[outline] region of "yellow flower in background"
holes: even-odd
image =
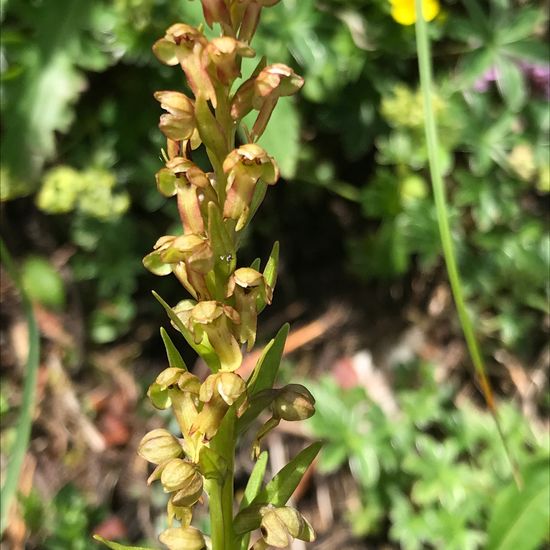
[[[390,0],[391,6],[391,14],[395,21],[402,25],[411,25],[415,23],[416,19],[416,15],[415,0]],[[439,13],[440,7],[438,0],[422,0],[422,9],[425,20],[430,21],[434,19],[437,15]]]

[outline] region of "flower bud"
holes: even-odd
[[[224,172],[227,176],[226,197],[223,214],[225,218],[237,220],[236,228],[237,232],[244,227],[248,219],[250,204],[253,197],[256,184],[260,178],[269,185],[275,184],[279,176],[279,171],[274,159],[267,154],[261,147],[255,144],[246,144],[234,150],[224,159],[223,168]]]
[[[251,136],[254,140],[260,137],[263,133],[279,98],[284,96],[288,96],[297,92],[304,85],[304,79],[298,75],[289,67],[283,64],[274,64],[266,67],[259,73],[255,80],[254,98],[253,102],[254,108],[260,111],[251,132]]]
[[[193,377],[193,375],[182,369],[171,367],[161,372],[157,377],[155,381],[149,388],[147,394],[155,407],[162,410],[170,407],[171,401],[168,389],[177,384],[181,377]]]
[[[297,538],[304,541],[311,542],[315,540],[315,534],[309,522],[296,510],[290,507],[285,507],[275,508],[267,506],[259,510],[262,517],[260,529],[264,540],[270,545],[279,548],[284,548],[291,544],[293,538]]]
[[[229,279],[228,286],[227,297],[234,295],[236,308],[239,313],[241,321],[239,328],[239,339],[242,344],[246,342],[249,352],[254,345],[256,336],[258,307],[258,299],[263,303],[271,303],[272,295],[272,290],[267,284],[262,274],[251,268],[238,268]]]
[[[240,69],[240,57],[254,57],[254,50],[244,43],[228,36],[223,36],[211,40],[207,47],[207,51],[213,67],[216,78],[224,85],[229,85],[241,74]]]
[[[145,435],[141,441],[138,449],[138,453],[141,457],[150,462],[158,465],[171,459],[180,457],[183,451],[181,446],[177,439],[165,429],[155,429]]]
[[[289,421],[304,420],[311,417],[315,412],[314,404],[315,400],[311,393],[303,386],[298,384],[289,384],[279,390],[279,392],[272,404],[273,416]]]
[[[179,458],[175,458],[166,463],[160,477],[165,492],[173,492],[177,491],[173,498],[173,503],[179,506],[190,506],[196,502],[202,493],[203,482],[202,477],[195,464]]]
[[[199,397],[202,402],[206,403],[210,401],[214,395],[219,395],[226,404],[230,406],[246,391],[246,383],[238,374],[231,372],[218,372],[207,377],[201,386]]]
[[[202,550],[206,548],[206,545],[204,537],[198,529],[191,527],[180,527],[178,528],[170,528],[162,532],[159,538],[160,542],[167,546],[169,550]]]
[[[225,27],[231,28],[231,17],[225,0],[201,0],[205,20],[211,29],[214,23],[218,23]]]
[[[239,39],[248,42],[252,39],[256,30],[260,17],[262,7],[269,7],[277,4],[280,0],[244,0],[243,4],[245,4],[246,8],[243,13],[242,20],[239,32]]]
[[[185,24],[179,23],[173,25],[166,30],[165,37],[158,40],[153,46],[153,52],[162,63],[169,65],[175,65],[180,64],[186,75],[189,84],[195,96],[201,94],[212,102],[213,106],[216,107],[216,96],[214,88],[207,71],[207,57],[204,51],[208,42],[200,30]]]
[[[192,518],[192,508],[185,506],[178,506],[173,503],[173,494],[169,500],[167,504],[167,518],[169,527],[171,527],[174,519],[181,522],[181,527],[187,527],[190,525]]]
[[[173,91],[159,91],[154,94],[155,99],[161,103],[161,107],[170,113],[161,116],[159,127],[166,137],[172,140],[177,141],[187,140],[191,138],[196,129],[194,110],[194,103],[182,93]]]
[[[201,411],[194,421],[190,431],[191,434],[197,432],[203,435],[204,440],[210,440],[216,433],[229,407],[239,399],[246,391],[246,385],[243,379],[238,375],[232,372],[226,372],[220,371],[217,373],[209,376],[202,384],[199,397],[202,402],[205,403]]]
[[[242,363],[242,354],[239,345],[233,333],[234,328],[240,321],[239,315],[232,307],[213,301],[200,301],[190,312],[188,318],[188,325],[195,337],[195,342],[200,343],[206,334],[210,344],[220,359],[221,369],[227,371],[235,371]]]

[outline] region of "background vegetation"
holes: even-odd
[[[528,488],[518,496],[494,428],[475,389],[447,287],[429,182],[413,28],[396,23],[385,0],[284,0],[265,13],[254,47],[269,59],[286,62],[307,80],[299,99],[281,102],[261,143],[279,161],[284,180],[272,190],[253,229],[246,235],[244,257],[265,256],[273,238],[281,240],[282,268],[274,304],[262,332],[267,339],[282,319],[291,318],[307,332],[296,331],[287,367],[315,380],[318,413],[306,434],[290,434],[288,445],[297,445],[304,436],[327,440],[316,474],[302,493],[321,534],[319,548],[363,548],[394,544],[404,548],[535,548],[547,534],[548,446],[546,381],[550,244],[548,229],[550,86],[547,39],[547,10],[544,3],[506,0],[445,2],[430,28],[434,43],[435,99],[454,235],[468,300],[502,410],[503,426]],[[38,389],[39,403],[21,484],[18,510],[11,519],[5,543],[35,548],[91,548],[90,532],[137,541],[155,537],[155,502],[164,497],[144,488],[145,467],[133,453],[144,430],[161,422],[142,401],[143,393],[164,358],[156,328],[165,318],[148,293],[153,286],[174,303],[183,296],[173,281],[154,279],[140,265],[159,233],[176,224],[176,211],[154,189],[163,137],[156,127],[160,109],[151,94],[158,89],[181,89],[183,81],[153,59],[150,46],[174,20],[196,24],[203,19],[199,1],[119,0],[108,2],[3,0],[0,61],[2,126],[1,145],[2,237],[22,268],[22,284],[33,300],[43,342]],[[17,436],[14,423],[20,409],[25,347],[19,304],[13,282],[4,276],[1,287],[3,327],[0,403],[3,459]],[[320,475],[329,479],[330,515],[324,509]],[[324,330],[312,334],[319,318]],[[501,526],[520,525],[511,533]]]

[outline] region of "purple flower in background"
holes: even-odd
[[[500,76],[498,71],[496,67],[491,67],[474,83],[473,88],[476,92],[483,93],[487,91],[491,83],[496,81]]]
[[[533,88],[544,95],[546,98],[550,99],[550,64],[539,64],[522,60],[517,62],[517,64],[527,78],[531,83]],[[479,93],[483,93],[487,91],[492,83],[498,80],[500,76],[498,69],[493,66],[486,71],[473,85],[473,90]]]
[[[520,61],[519,65],[532,84],[534,88],[544,94],[547,99],[550,99],[550,63],[540,64],[524,61]]]

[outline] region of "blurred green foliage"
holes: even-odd
[[[50,502],[45,502],[36,492],[31,492],[28,496],[21,499],[24,519],[35,547],[47,550],[85,550],[91,547],[90,539],[94,528],[104,516],[104,510],[89,505],[84,495],[72,485],[67,485],[60,490]]]
[[[26,2],[11,0],[4,5],[1,50],[3,131],[2,136],[2,199],[7,199],[35,192],[38,208],[62,218],[68,216],[59,237],[77,245],[78,251],[72,260],[79,280],[96,281],[96,300],[128,305],[137,287],[138,261],[154,239],[152,228],[141,221],[144,213],[158,212],[167,226],[176,215],[154,191],[153,176],[160,163],[161,134],[155,128],[159,108],[151,97],[152,89],[182,87],[174,73],[152,61],[151,44],[174,20],[201,21],[200,1],[118,0],[82,4],[76,0]],[[550,185],[548,138],[550,123],[546,101],[550,79],[544,37],[548,17],[536,2],[531,2],[466,0],[445,5],[430,27],[434,43],[437,90],[433,90],[441,138],[441,155],[447,178],[465,282],[481,330],[497,347],[504,345],[529,360],[538,350],[543,318],[547,315],[546,278],[550,266],[544,204]],[[300,100],[281,103],[261,144],[279,159],[284,178],[320,186],[359,203],[366,221],[364,232],[344,233],[351,272],[366,280],[399,278],[416,266],[427,271],[439,265],[439,238],[426,174],[427,162],[421,99],[417,87],[414,30],[393,22],[388,1],[284,0],[266,12],[254,45],[260,54],[294,65],[307,81]],[[97,341],[109,341],[128,330],[132,312],[128,312],[92,333]],[[245,59],[242,72],[246,75],[253,69]],[[125,223],[118,219],[130,207]],[[131,241],[121,245],[122,233]],[[120,231],[118,239],[107,236]]]
[[[429,547],[461,550],[491,547],[502,548],[495,540],[504,541],[509,535],[515,548],[536,549],[548,534],[546,528],[550,519],[548,507],[542,502],[550,500],[550,473],[547,468],[550,449],[547,434],[534,434],[514,404],[503,404],[499,410],[504,432],[510,448],[524,475],[525,489],[518,493],[511,475],[509,464],[491,416],[468,402],[455,406],[452,401],[453,388],[436,383],[431,365],[423,364],[404,367],[394,388],[398,412],[389,416],[371,399],[362,386],[343,391],[330,377],[310,386],[317,400],[315,416],[308,421],[314,435],[325,440],[319,463],[320,472],[329,474],[347,463],[360,488],[361,507],[348,512],[348,520],[356,534],[367,536],[384,536],[389,521],[389,538],[407,550]],[[517,534],[511,530],[516,521],[529,523],[530,527],[523,526]]]

